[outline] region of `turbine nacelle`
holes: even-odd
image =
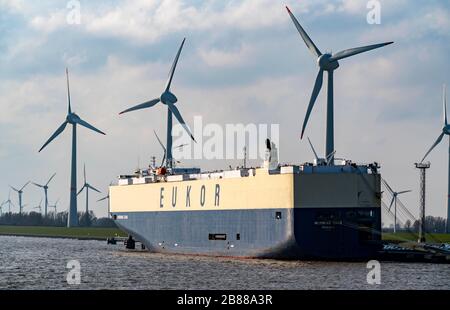
[[[171,92],[168,90],[167,90],[160,96],[160,100],[162,103],[167,105],[174,104],[178,101],[177,97]]]
[[[320,56],[317,61],[318,65],[322,70],[327,71],[331,71],[336,69],[340,66],[338,61],[332,59],[332,55],[328,53]]]
[[[446,135],[450,135],[450,125],[447,125],[443,127],[442,132]]]
[[[66,120],[67,122],[71,124],[75,124],[79,122],[80,118],[77,114],[73,113],[71,113],[67,115]]]

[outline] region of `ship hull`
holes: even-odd
[[[359,260],[376,257],[379,250],[379,238],[370,231],[365,231],[354,227],[374,227],[379,220],[380,215],[377,209],[365,209],[364,214],[370,216],[361,216],[353,218],[348,218],[348,214],[354,213],[352,209],[320,209],[290,209],[199,211],[124,213],[118,215],[127,220],[116,220],[120,228],[144,244],[149,251],[159,253],[219,256],[257,258],[290,259],[349,260]],[[316,220],[324,211],[335,214],[334,223],[321,223]]]

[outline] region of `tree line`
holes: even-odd
[[[425,218],[425,231],[428,233],[446,233],[446,219],[441,217],[427,216]],[[397,231],[403,231],[419,233],[420,221],[418,220],[412,221],[408,219],[403,225],[398,223],[397,224]],[[392,231],[394,227],[391,227],[382,229],[385,231]]]
[[[21,226],[43,226],[66,227],[68,218],[68,212],[50,213],[45,217],[40,213],[36,212],[22,213],[23,214],[7,212],[9,213],[3,213],[0,217],[0,225]],[[93,212],[89,211],[88,215],[84,212],[78,212],[78,218],[79,226],[84,227],[117,227],[113,220],[109,218],[97,218]]]

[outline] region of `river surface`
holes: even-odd
[[[93,241],[60,239],[0,236],[0,289],[222,289],[226,290],[235,289],[400,289],[450,289],[450,265],[412,263],[381,262],[380,285],[370,285],[366,282],[369,270],[365,263],[346,263],[241,259],[216,258],[191,256],[153,254],[146,251],[125,251],[123,244],[107,245],[105,241]],[[71,260],[78,260],[80,265],[80,284],[69,285],[66,279],[69,271],[66,264]]]

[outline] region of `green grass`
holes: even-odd
[[[417,241],[417,238],[418,234],[414,234],[405,232],[400,232],[398,233],[383,233],[382,238],[387,241]],[[450,242],[450,234],[427,234],[425,235],[427,242],[433,243],[438,242],[446,242],[446,243]]]
[[[12,235],[35,236],[57,237],[78,238],[107,239],[106,238],[118,236],[121,237],[126,237],[127,235],[119,229],[115,228],[104,228],[80,227],[74,228],[58,227],[24,226],[0,226],[0,235]]]

